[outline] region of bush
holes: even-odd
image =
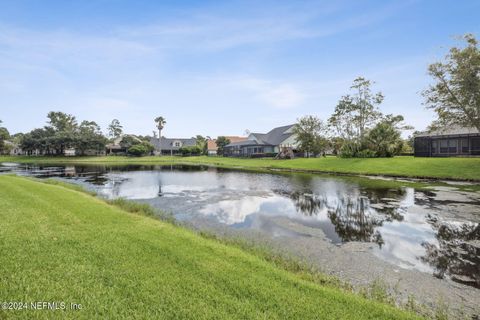
[[[143,156],[149,154],[153,151],[154,147],[149,143],[147,142],[143,142],[140,144],[136,144],[130,147],[127,151],[128,154],[134,156]]]
[[[200,155],[202,153],[202,149],[198,146],[188,146],[186,147],[181,147],[179,150],[183,157],[184,156]]]
[[[357,154],[361,147],[360,144],[354,141],[350,141],[346,140],[341,147],[339,151],[339,153],[340,157],[345,158],[352,158],[357,156]]]
[[[365,149],[357,152],[355,157],[360,158],[373,158],[378,157],[378,156],[377,152],[369,149]]]

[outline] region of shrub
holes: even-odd
[[[378,155],[376,151],[368,149],[365,149],[361,150],[356,153],[356,157],[359,158],[373,158],[378,157]]]
[[[187,146],[185,147],[181,147],[179,150],[183,157],[184,156],[199,155],[202,153],[202,149],[198,146]]]
[[[352,141],[346,140],[340,149],[339,153],[340,157],[345,158],[351,158],[356,157],[359,150],[360,150],[361,146],[360,144],[354,141]]]
[[[138,156],[143,156],[149,154],[153,151],[154,148],[150,143],[146,142],[142,142],[142,143],[131,146],[127,151],[127,152],[129,155]]]

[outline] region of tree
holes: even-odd
[[[382,113],[378,110],[378,106],[382,103],[384,97],[381,92],[376,93],[372,93],[371,88],[372,82],[362,77],[357,77],[350,88],[355,92],[351,95],[342,96],[337,105],[333,114],[329,120],[329,126],[335,130],[340,137],[346,140],[362,140],[367,130],[377,122],[381,117]]]
[[[293,128],[293,133],[295,134],[297,143],[299,144],[299,149],[306,152],[308,158],[312,154],[319,154],[325,151],[327,145],[327,141],[324,135],[326,133],[327,129],[325,125],[319,118],[314,116],[309,115],[301,118],[296,123]]]
[[[422,93],[425,99],[424,105],[436,112],[438,117],[436,124],[440,126],[457,125],[468,127],[473,127],[480,130],[480,50],[477,39],[472,34],[468,34],[463,37],[466,42],[466,46],[461,48],[457,47],[451,48],[445,58],[445,62],[439,62],[431,64],[428,69],[428,73],[433,77],[436,83],[432,85]]]
[[[219,155],[223,155],[224,153],[224,147],[232,142],[227,138],[224,136],[219,136],[216,141],[217,149],[217,154]]]
[[[115,139],[122,135],[123,131],[123,126],[121,126],[120,121],[117,119],[113,119],[111,123],[109,124],[108,129],[108,133],[111,138]]]
[[[155,121],[157,128],[159,132],[159,141],[160,143],[158,144],[159,148],[159,152],[160,156],[162,154],[161,145],[161,137],[162,139],[161,133],[163,129],[164,128],[166,123],[166,119],[164,117],[160,116],[159,116],[157,117],[156,117],[154,121]]]
[[[47,123],[49,124],[48,128],[53,129],[54,135],[49,137],[49,142],[56,151],[57,154],[64,154],[64,149],[74,147],[74,141],[76,137],[76,131],[78,128],[78,124],[76,118],[72,115],[61,112],[55,112],[53,111],[48,113],[47,117],[49,120]]]
[[[206,154],[207,152],[208,145],[207,144],[207,139],[204,137],[200,135],[196,135],[195,140],[196,138],[196,146],[201,150],[201,154]]]
[[[161,132],[165,126],[166,122],[166,119],[164,117],[160,116],[156,118],[155,117],[155,121],[157,128],[159,132],[159,138],[161,138]]]
[[[73,132],[77,127],[77,121],[75,117],[69,114],[68,114],[61,112],[56,112],[52,111],[48,113],[47,117],[49,120],[48,122],[53,129],[58,132]]]
[[[43,128],[35,129],[24,135],[21,140],[20,144],[21,148],[29,154],[33,154],[37,149],[40,153],[49,155],[53,153],[54,146],[53,143],[53,139],[55,132],[52,127],[45,127]]]
[[[37,151],[45,155],[55,154],[59,155],[64,154],[65,148],[75,148],[80,154],[84,154],[86,150],[92,149],[100,151],[105,149],[106,139],[103,135],[98,124],[92,121],[82,121],[79,126],[74,116],[60,112],[48,112],[49,125],[42,128],[35,129],[26,134],[18,137],[22,149],[31,154]]]
[[[82,121],[79,126],[77,135],[75,141],[75,146],[79,154],[82,155],[88,150],[94,150],[99,151],[104,150],[107,140],[101,132],[101,129],[97,123],[93,121]]]
[[[119,143],[121,147],[127,149],[137,144],[141,144],[142,142],[140,139],[132,135],[125,135]]]
[[[1,153],[5,152],[6,148],[5,141],[9,139],[10,135],[8,131],[5,127],[0,127],[0,153]],[[3,123],[1,119],[0,121],[0,125]]]
[[[366,139],[369,145],[367,149],[374,151],[376,157],[391,157],[397,154],[401,151],[403,145],[403,141],[401,138],[401,133],[396,128],[392,122],[385,120],[378,123],[374,128],[370,130]]]

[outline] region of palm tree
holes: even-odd
[[[166,123],[166,119],[164,117],[160,116],[156,118],[154,120],[157,126],[157,128],[159,132],[159,150],[161,156],[161,132],[164,127]]]

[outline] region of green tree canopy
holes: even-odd
[[[35,129],[24,135],[19,137],[21,147],[24,151],[33,152],[37,150],[45,154],[63,154],[66,148],[74,148],[81,154],[88,150],[102,151],[105,147],[106,139],[102,134],[99,125],[92,121],[82,121],[79,126],[74,116],[61,112],[48,112],[48,125],[43,128]]]
[[[402,150],[403,144],[403,140],[401,139],[401,135],[400,128],[403,127],[399,124],[403,121],[403,116],[397,116],[393,117],[391,116],[386,118],[378,123],[369,131],[367,136],[366,141],[368,145],[368,149],[374,151],[376,157],[391,157],[397,154]]]
[[[60,132],[73,132],[77,127],[77,121],[75,117],[69,114],[68,114],[61,112],[55,112],[53,111],[48,113],[47,118],[49,119],[48,123],[55,131]]]
[[[196,138],[196,146],[201,150],[201,154],[206,154],[207,152],[208,145],[207,144],[207,138],[206,138],[201,135],[196,135],[195,140]]]
[[[349,88],[353,91],[352,93],[341,97],[333,113],[328,122],[330,127],[343,139],[348,140],[362,139],[368,129],[372,127],[380,119],[382,115],[378,108],[384,98],[382,92],[373,93],[371,89],[372,82],[362,77],[359,77],[354,80],[353,85]]]
[[[104,149],[107,142],[107,140],[101,132],[101,128],[96,122],[92,121],[82,121],[78,128],[77,133],[76,141],[74,143],[75,147],[80,155],[82,155],[88,150],[93,150],[100,151]]]
[[[232,142],[227,138],[224,136],[219,136],[216,140],[217,150],[217,154],[219,155],[223,155],[224,153],[224,147]]]
[[[318,154],[324,152],[327,146],[328,146],[328,142],[325,136],[327,129],[326,125],[316,116],[309,115],[301,118],[296,123],[293,128],[293,132],[299,145],[299,149],[307,153],[307,157],[311,154]]]
[[[436,112],[438,117],[436,124],[438,126],[457,125],[476,128],[480,131],[480,50],[477,39],[472,34],[468,34],[463,37],[466,42],[466,46],[462,47],[454,47],[450,49],[443,62],[432,63],[427,70],[436,82],[423,92],[425,99],[425,105]]]
[[[138,156],[142,156],[150,154],[153,150],[154,148],[153,144],[152,146],[149,142],[142,141],[141,143],[135,144],[128,148],[127,152],[129,155]]]
[[[113,119],[109,125],[108,128],[108,134],[111,138],[115,139],[122,135],[123,131],[123,127],[118,119]]]
[[[4,152],[6,149],[5,141],[9,139],[10,137],[9,131],[4,127],[0,127],[0,153]],[[1,119],[0,121],[0,125],[3,123]]]

